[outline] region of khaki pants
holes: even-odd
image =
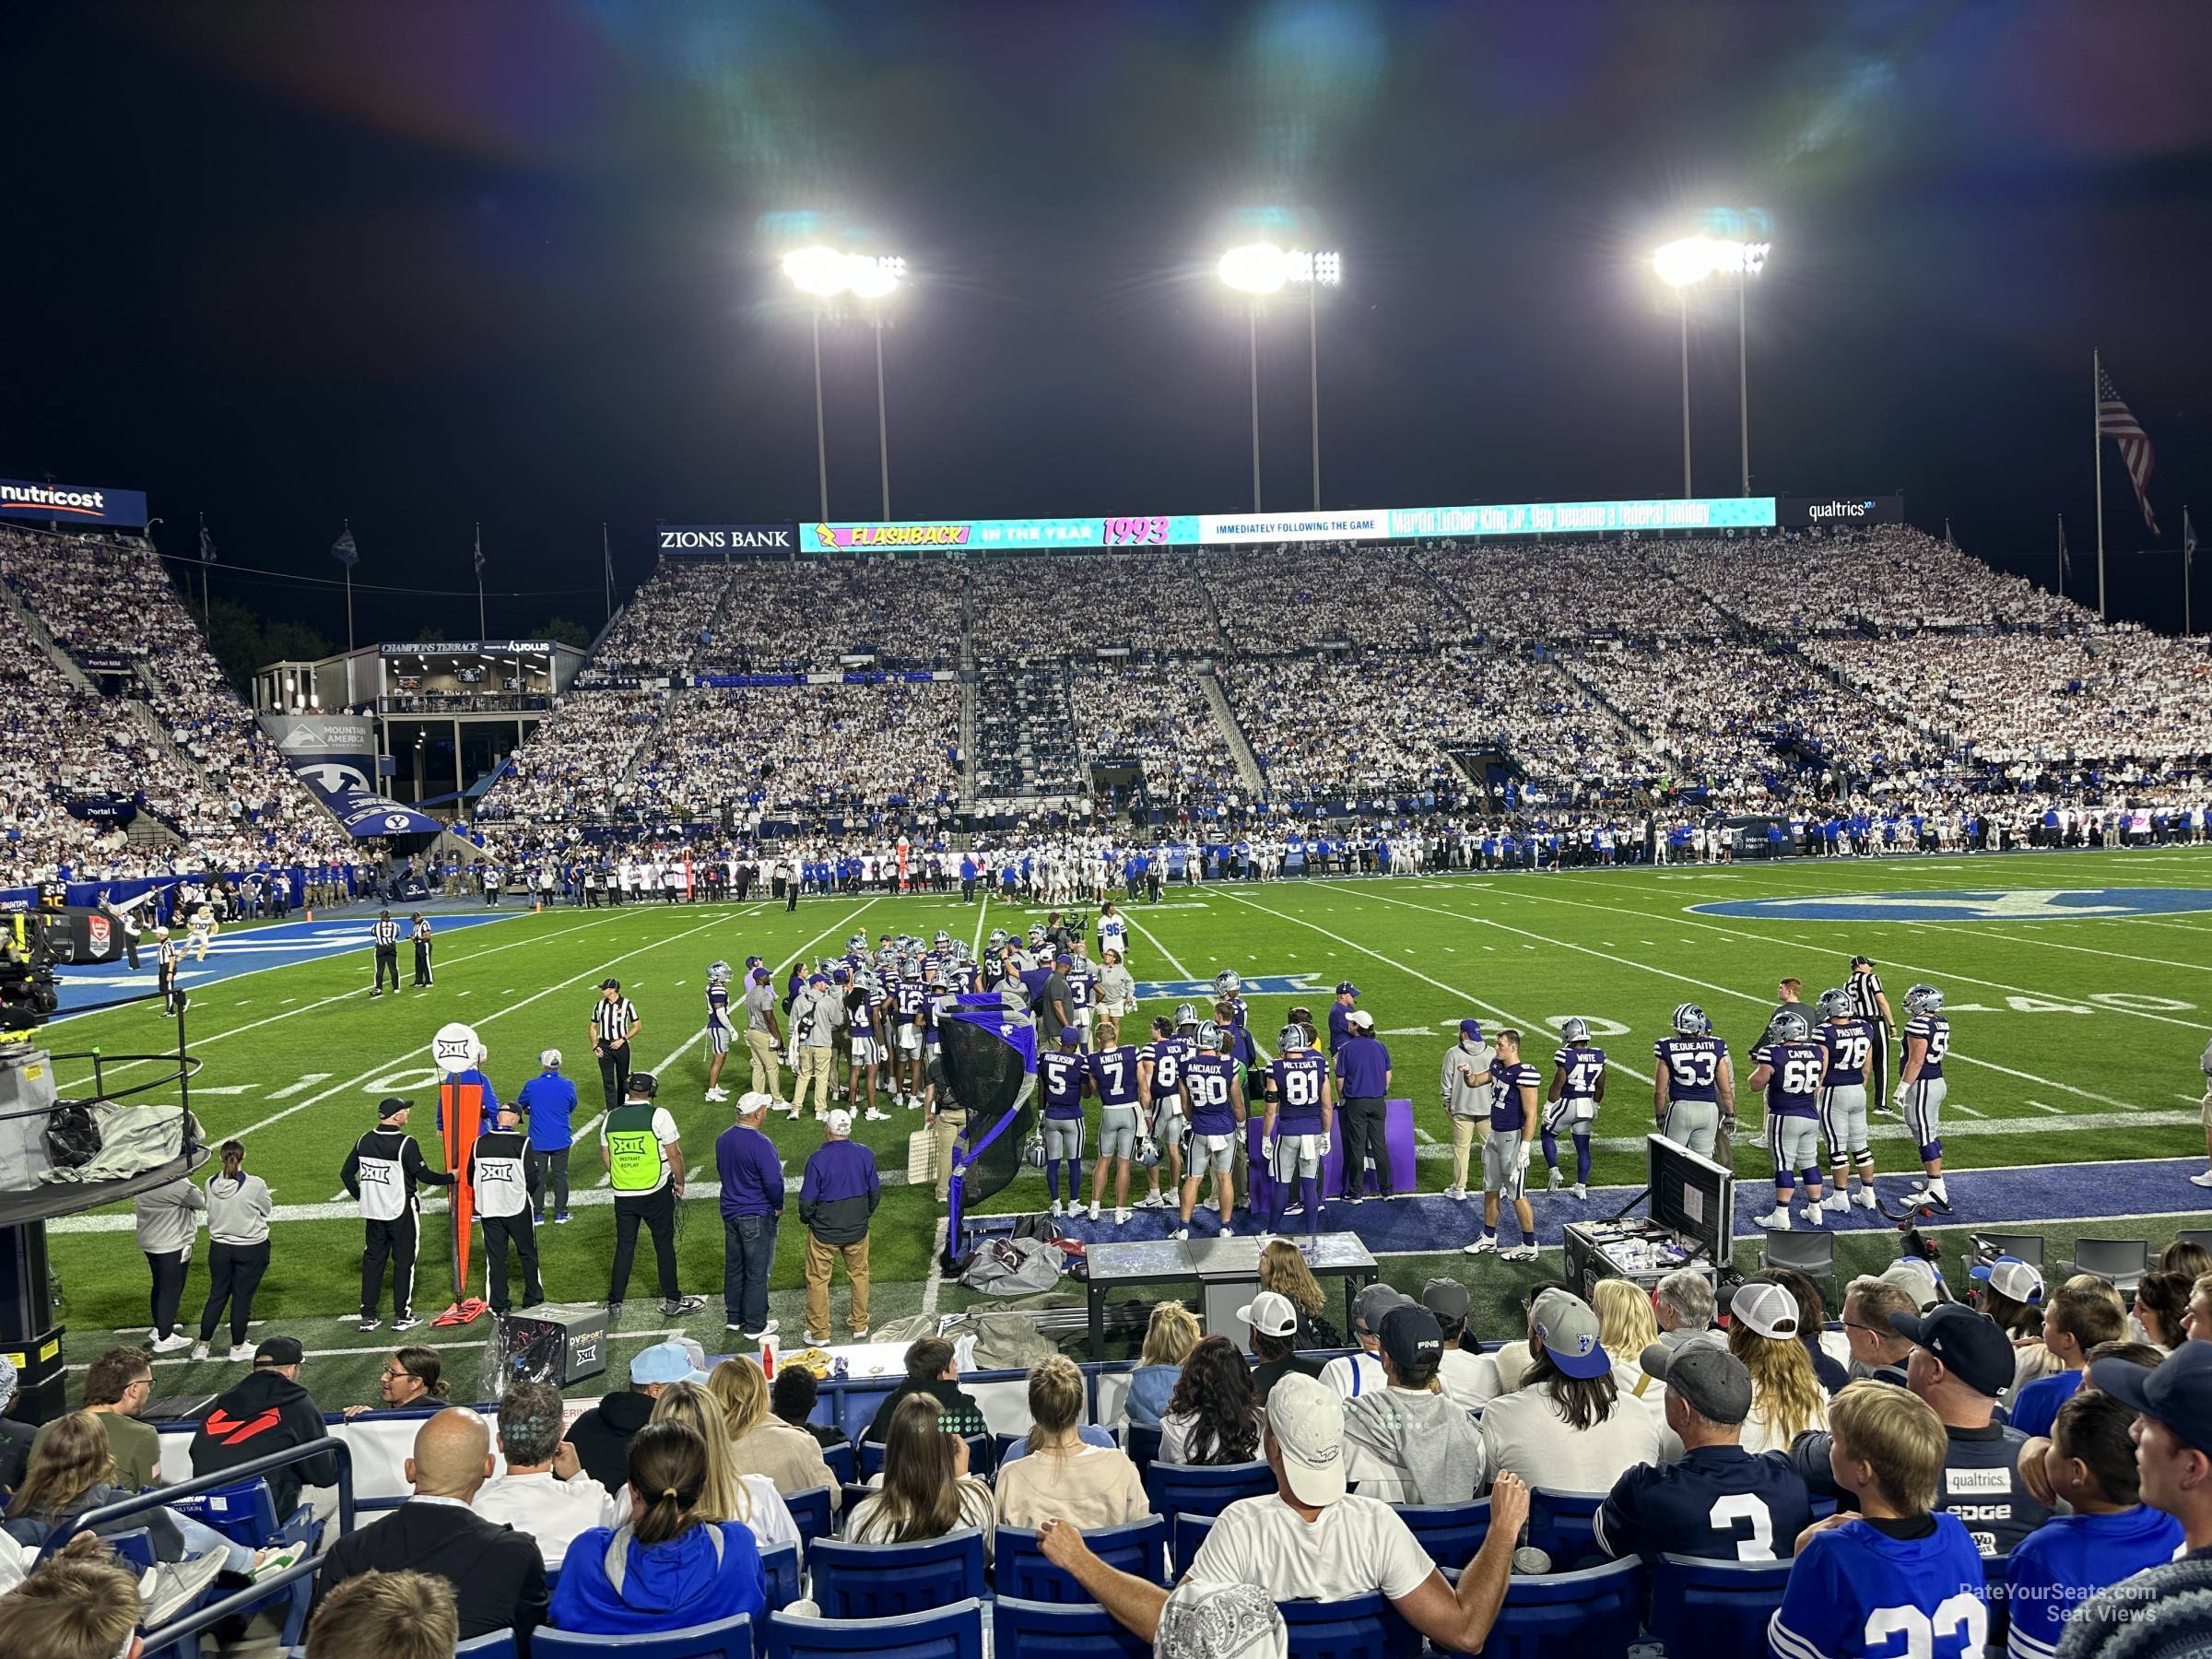
[[[967,1111],[940,1111],[930,1121],[929,1129],[935,1147],[936,1165],[936,1200],[941,1203],[948,1201],[948,1184],[952,1169],[954,1142],[964,1132],[968,1118]]]
[[[1466,1187],[1471,1151],[1477,1139],[1487,1142],[1488,1135],[1488,1120],[1453,1115],[1450,1119],[1453,1134],[1453,1177],[1452,1183],[1454,1190],[1465,1191]]]
[[[765,1030],[748,1030],[743,1034],[750,1056],[752,1089],[776,1096],[780,1084],[780,1066],[772,1038]]]
[[[808,1336],[827,1339],[831,1332],[829,1289],[834,1264],[841,1258],[852,1287],[850,1328],[856,1335],[867,1329],[870,1284],[868,1238],[845,1245],[826,1244],[809,1232],[806,1238],[804,1265],[806,1323]]]
[[[797,1052],[797,1077],[793,1098],[794,1107],[804,1109],[809,1086],[817,1088],[817,1102],[815,1108],[818,1116],[827,1112],[830,1105],[832,1050],[826,1046],[802,1045]]]

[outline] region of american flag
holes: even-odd
[[[2097,427],[2100,437],[2113,438],[2131,480],[2146,524],[2154,535],[2160,533],[2147,495],[2147,485],[2154,465],[2154,452],[2149,439],[2124,402],[2119,396],[2109,375],[2099,367]]]

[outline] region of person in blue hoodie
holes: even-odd
[[[633,1437],[628,1450],[628,1489],[617,1500],[629,1504],[630,1517],[619,1526],[587,1529],[569,1545],[547,1622],[560,1630],[606,1635],[658,1633],[743,1616],[758,1619],[767,1606],[764,1577],[756,1540],[744,1523],[705,1521],[697,1512],[709,1475],[708,1450],[697,1431],[681,1423],[650,1423]]]

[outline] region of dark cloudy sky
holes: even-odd
[[[1754,489],[1760,493],[1905,490],[1912,517],[2010,567],[2046,571],[2059,512],[2079,554],[2092,548],[2090,350],[2096,347],[2159,448],[2152,500],[2173,548],[2184,501],[2212,517],[2206,388],[2212,350],[2212,32],[2202,0],[1696,0],[1231,4],[405,0],[85,4],[12,10],[0,134],[9,165],[0,474],[147,488],[170,549],[207,512],[236,597],[342,632],[333,590],[247,582],[241,565],[336,577],[324,549],[349,515],[366,583],[465,590],[473,521],[489,557],[495,632],[562,613],[596,624],[602,520],[626,587],[649,569],[652,523],[811,518],[817,498],[806,312],[781,290],[773,256],[793,235],[826,234],[906,255],[916,277],[888,340],[893,510],[899,517],[1239,511],[1249,500],[1245,330],[1210,272],[1214,253],[1252,229],[1345,251],[1347,279],[1320,316],[1325,498],[1332,506],[1664,496],[1679,488],[1677,331],[1648,251],[1715,205],[1764,209],[1776,248],[1749,312]],[[826,335],[832,514],[877,512],[873,359],[865,328]],[[1264,325],[1260,363],[1268,505],[1306,504],[1305,335],[1298,312]],[[1700,492],[1732,493],[1736,479],[1734,301],[1716,292],[1691,349]],[[2106,507],[2119,611],[2159,619],[2178,606],[2178,558],[2134,558],[2150,540],[2108,447]],[[474,627],[474,600],[362,593],[362,634]]]

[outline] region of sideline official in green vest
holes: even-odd
[[[639,1071],[627,1077],[622,1101],[605,1117],[600,1137],[603,1160],[613,1190],[617,1237],[607,1299],[610,1320],[618,1317],[629,1280],[640,1222],[650,1230],[657,1264],[662,1315],[674,1318],[702,1307],[702,1298],[679,1295],[675,1242],[676,1204],[684,1196],[685,1167],[677,1127],[670,1113],[653,1105],[658,1084],[653,1074]]]

